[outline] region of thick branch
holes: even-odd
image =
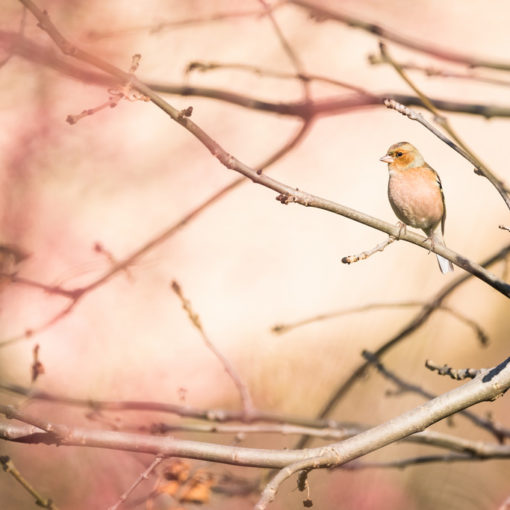
[[[288,465],[273,478],[264,491],[258,504],[255,508],[259,510],[263,510],[272,499],[282,482],[298,471],[314,469],[321,467],[331,467],[340,465],[422,430],[441,419],[451,415],[476,403],[485,400],[494,400],[495,394],[502,395],[510,386],[510,357],[502,363],[493,369],[485,370],[473,380],[456,389],[446,393],[427,403],[378,426],[361,433],[344,441],[319,450],[319,455],[304,460],[301,459],[293,465]],[[306,452],[316,452],[318,449],[311,449]]]
[[[0,413],[38,428],[31,436],[16,437],[17,441],[64,445],[84,446],[149,453],[156,455],[187,457],[237,465],[261,467],[282,467],[307,459],[321,459],[317,467],[339,465],[422,430],[434,423],[459,411],[482,401],[493,400],[504,393],[510,386],[510,358],[494,368],[485,370],[473,380],[389,421],[361,433],[340,443],[336,443],[324,448],[314,448],[302,451],[296,450],[281,450],[256,449],[180,440],[170,437],[157,437],[140,434],[100,430],[90,430],[49,423],[24,411],[18,411],[10,406],[0,405]],[[15,440],[7,424],[1,424],[0,429],[0,438]]]

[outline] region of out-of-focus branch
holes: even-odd
[[[115,261],[107,272],[83,288],[68,289],[58,286],[48,285],[21,277],[14,273],[0,274],[0,278],[4,277],[13,283],[17,283],[37,288],[50,294],[63,296],[68,298],[72,301],[54,316],[40,325],[26,329],[23,333],[15,335],[10,338],[0,341],[0,348],[28,339],[52,326],[68,315],[78,303],[83,296],[106,283],[118,273],[127,271],[132,264],[168,239],[209,207],[235,189],[245,181],[245,177],[239,177],[215,193],[178,221],[160,234],[146,243],[122,260]],[[258,174],[282,158],[295,147],[306,136],[313,121],[309,120],[303,122],[296,132],[279,148],[264,161],[255,168]]]
[[[509,87],[510,85],[510,80],[483,75],[471,72],[458,72],[448,69],[442,69],[430,66],[425,66],[410,62],[404,63],[400,62],[399,65],[401,69],[408,71],[418,71],[429,77],[433,77],[474,81],[498,86]],[[370,64],[374,65],[387,64],[386,60],[379,55],[372,54],[367,58]]]
[[[316,3],[309,0],[289,0],[290,3],[300,6],[308,10],[317,19],[322,21],[328,19],[340,22],[350,27],[361,29],[379,38],[391,41],[399,45],[424,53],[428,54],[439,59],[463,64],[471,68],[482,67],[506,71],[510,71],[510,62],[496,61],[474,57],[435,46],[406,37],[398,33],[385,28],[377,24],[368,22],[335,10],[328,9],[317,5]]]
[[[504,200],[508,208],[510,208],[510,197],[507,189],[505,185],[473,152],[460,138],[451,125],[447,117],[443,116],[427,97],[410,79],[401,67],[390,55],[384,44],[380,42],[380,49],[382,58],[391,65],[400,76],[417,94],[425,106],[434,116],[435,121],[444,129],[457,145],[450,140],[447,141],[443,135],[438,137],[459,153],[472,164],[476,167],[476,173],[487,178],[500,194]],[[392,106],[391,102],[385,102],[386,106],[393,108],[407,116],[413,120],[417,120],[417,114],[411,111],[407,112],[402,108]],[[422,118],[419,122],[437,135],[436,131],[431,129],[431,126]]]
[[[282,31],[273,14],[271,6],[264,0],[257,0],[262,6],[266,15],[270,21],[283,49],[292,63],[297,74],[297,78],[301,81],[303,88],[303,92],[304,102],[309,103],[311,98],[309,80],[307,77],[305,69],[299,57],[293,47],[289,44]]]
[[[215,13],[209,15],[197,16],[174,20],[160,22],[156,24],[129,27],[124,29],[105,31],[98,31],[92,30],[88,32],[88,36],[92,39],[101,39],[121,36],[139,32],[148,32],[152,34],[168,29],[175,30],[173,29],[184,28],[202,24],[208,24],[214,22],[228,20],[237,18],[254,17],[260,17],[264,16],[264,12],[260,10],[251,9],[234,11]],[[274,11],[288,2],[285,0],[281,0],[273,3],[269,6],[270,11]]]
[[[110,506],[108,510],[117,510],[129,497],[132,492],[145,480],[147,480],[150,475],[156,468],[164,459],[164,458],[160,456],[156,456],[152,463],[141,473],[127,490],[120,496],[118,500],[114,505]]]
[[[52,317],[36,327],[27,328],[21,333],[0,341],[0,349],[12,345],[21,341],[31,339],[36,335],[48,329],[53,326],[72,312],[72,311],[78,303],[79,298],[71,300],[69,303]]]
[[[421,307],[426,306],[426,302],[422,301],[402,301],[404,302],[384,303],[372,303],[327,313],[320,314],[297,321],[293,323],[275,325],[271,330],[276,333],[286,333],[291,330],[299,327],[321,321],[340,317],[356,313],[361,313],[374,310],[406,308],[413,307]],[[439,304],[436,310],[446,312],[465,324],[473,330],[482,345],[487,345],[489,341],[488,335],[476,321],[444,304]]]
[[[312,115],[323,116],[340,114],[362,108],[382,105],[385,98],[392,98],[401,103],[411,106],[424,106],[417,96],[389,92],[374,94],[367,91],[356,90],[356,94],[314,100],[308,103],[301,101],[286,101],[272,102],[220,89],[195,86],[148,82],[147,85],[155,92],[172,95],[209,98],[230,103],[245,108],[281,115],[308,118]],[[75,79],[97,85],[109,87],[124,83],[122,79],[89,70],[72,64],[52,51],[15,33],[0,30],[0,46],[13,46],[13,53],[33,62],[47,66]],[[470,103],[430,98],[429,99],[439,110],[482,116],[486,118],[503,117],[510,117],[510,107],[498,105]],[[339,86],[355,88],[354,85],[342,82]],[[309,75],[310,79],[317,79],[313,75]],[[16,45],[12,43],[13,39],[17,40]]]
[[[17,437],[17,441],[52,444],[84,446],[150,453],[156,455],[194,458],[223,463],[259,467],[288,467],[294,463],[307,459],[309,468],[339,465],[420,431],[444,418],[482,401],[493,400],[504,393],[510,386],[510,358],[495,367],[483,371],[476,378],[448,392],[389,421],[360,433],[339,443],[334,443],[325,448],[314,448],[303,451],[295,450],[274,450],[245,448],[175,439],[171,437],[158,437],[140,434],[100,430],[90,430],[48,422],[23,410],[16,409],[11,406],[0,405],[0,412],[10,419],[14,419],[33,426],[41,430],[29,437]],[[0,423],[0,437],[13,440],[12,430]],[[510,447],[503,445],[493,445],[507,448],[510,454]],[[500,448],[496,448],[500,452],[504,451]]]
[[[243,411],[224,409],[197,408],[189,405],[178,405],[169,403],[145,401],[111,401],[74,398],[51,393],[33,388],[29,388],[9,383],[0,382],[0,389],[32,399],[59,404],[85,408],[96,412],[111,411],[109,412],[129,411],[156,412],[172,414],[182,417],[192,418],[212,422],[221,422],[242,421],[244,416]],[[284,423],[299,426],[321,428],[329,427],[341,430],[349,429],[353,425],[333,420],[325,420],[268,412],[255,409],[251,417],[252,422]]]
[[[413,466],[435,463],[448,464],[458,462],[478,462],[492,458],[493,457],[451,453],[453,454],[433,455],[426,455],[395,460],[384,462],[362,462],[354,461],[343,466],[340,469],[351,471],[356,471],[366,469],[404,469],[408,467]],[[502,458],[498,456],[497,458]]]
[[[57,506],[53,502],[51,499],[47,499],[42,497],[38,492],[23,476],[15,466],[10,457],[6,456],[0,456],[0,464],[4,471],[12,476],[34,499],[37,506],[48,509],[53,510],[58,510]]]
[[[333,467],[342,465],[347,462],[422,430],[441,419],[456,413],[480,401],[494,398],[489,395],[495,392],[501,396],[510,386],[510,357],[497,366],[489,370],[483,370],[481,374],[471,381],[389,421],[359,434],[340,443],[333,444],[324,449],[317,455],[286,466],[267,484],[256,507],[257,510],[264,510],[274,498],[277,491],[282,483],[296,472],[324,467]],[[310,449],[306,452],[314,453],[318,449]]]
[[[188,74],[193,71],[206,72],[218,70],[233,70],[249,72],[261,77],[276,78],[276,79],[291,80],[303,79],[307,81],[315,81],[330,84],[340,88],[347,89],[362,95],[371,95],[369,92],[362,88],[350,83],[325,76],[308,73],[303,75],[298,73],[293,73],[255,66],[249,64],[217,62],[191,61],[184,72]]]
[[[241,378],[237,371],[231,363],[215,345],[206,334],[199,317],[194,311],[190,301],[186,299],[178,282],[174,280],[170,286],[180,300],[182,305],[194,327],[199,331],[203,341],[207,347],[217,358],[223,366],[225,370],[236,386],[241,398],[243,409],[244,420],[249,421],[251,416],[254,414],[255,408],[252,398],[247,386]]]
[[[117,78],[130,83],[138,91],[149,98],[153,103],[194,136],[227,168],[235,171],[247,177],[255,183],[279,193],[278,200],[285,204],[296,203],[304,206],[322,209],[348,218],[412,243],[440,255],[481,279],[505,295],[510,297],[510,285],[488,272],[484,268],[449,249],[438,244],[432,248],[426,238],[413,232],[399,233],[400,229],[393,225],[334,202],[296,189],[265,175],[261,175],[226,151],[212,138],[180,110],[173,107],[146,85],[130,74],[93,55],[78,48],[65,39],[52,22],[46,12],[41,10],[30,0],[18,0],[26,6],[37,19],[40,27],[47,33],[64,54],[86,62]]]
[[[431,316],[449,295],[470,278],[470,275],[465,274],[455,278],[452,282],[446,285],[427,303],[421,308],[418,312],[408,323],[404,325],[398,333],[385,342],[377,349],[372,353],[379,359],[402,341],[407,338],[431,317]],[[367,360],[359,364],[344,381],[340,384],[327,401],[318,415],[319,418],[326,418],[330,413],[353,386],[366,372],[371,365]],[[510,253],[510,244],[506,246],[484,261],[482,265],[488,267],[497,262],[503,259]],[[303,448],[308,442],[308,438],[305,436],[298,442],[297,447]]]
[[[267,412],[255,409],[251,417],[252,424],[239,424],[244,418],[243,412],[223,409],[201,409],[186,405],[182,406],[168,403],[144,401],[107,401],[73,398],[67,397],[38,390],[0,382],[0,389],[24,396],[29,399],[49,402],[57,404],[88,408],[95,413],[133,411],[166,413],[205,421],[206,423],[193,423],[177,424],[157,423],[141,429],[137,426],[136,430],[158,434],[163,434],[174,431],[181,431],[219,434],[257,434],[308,435],[318,438],[334,440],[338,441],[354,435],[368,428],[368,426],[350,422],[345,423],[334,420],[316,419],[299,416]],[[428,431],[414,436],[407,440],[455,450],[468,451],[468,444],[458,444],[461,439]],[[465,409],[463,413],[475,424],[486,429],[500,441],[505,437],[510,437],[510,431]],[[391,381],[428,399],[436,398],[434,394],[425,392],[420,388],[406,382],[394,375]]]
[[[481,369],[466,368],[460,369],[454,369],[447,365],[439,365],[430,360],[426,360],[425,366],[430,370],[436,372],[440,375],[446,375],[455,380],[473,379],[480,373]]]
[[[363,357],[376,368],[379,373],[396,386],[399,392],[410,392],[418,395],[428,400],[435,399],[437,395],[425,390],[416,384],[410,383],[386,368],[374,354],[367,351],[363,351]],[[477,426],[484,429],[490,433],[500,442],[510,437],[510,429],[499,426],[489,419],[481,417],[469,410],[464,410],[458,413],[463,416]],[[441,375],[449,375],[457,380],[461,380],[467,378],[473,378],[480,373],[481,370],[476,370],[460,371],[452,373],[452,369],[447,370],[450,367],[441,367],[439,368],[427,361],[425,366],[432,370],[436,368],[439,374],[442,371]],[[461,373],[464,377],[460,377]]]

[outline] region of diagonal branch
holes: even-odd
[[[510,208],[510,198],[508,190],[504,184],[473,152],[460,138],[449,122],[448,118],[442,115],[429,99],[414,83],[407,75],[402,68],[390,55],[384,44],[380,43],[380,49],[382,58],[391,65],[403,80],[409,85],[422,101],[426,109],[430,111],[434,116],[435,121],[442,127],[455,142],[455,143],[443,136],[439,136],[437,132],[422,118],[418,121],[430,130],[451,147],[459,153],[472,164],[476,167],[476,173],[487,178],[500,194],[504,200],[508,208]],[[385,102],[386,106],[391,107],[404,114],[413,120],[418,120],[418,115],[411,111],[409,115],[397,107],[390,106],[391,102]]]
[[[470,278],[470,275],[464,274],[456,278],[450,283],[443,287],[429,302],[425,304],[411,320],[405,325],[401,329],[398,333],[385,342],[377,349],[372,353],[379,359],[402,341],[407,338],[417,329],[432,316],[435,311],[449,295]],[[354,385],[367,371],[370,366],[370,362],[366,361],[362,361],[351,373],[345,380],[341,382],[337,388],[324,405],[318,416],[323,419],[328,416],[345,395],[347,394]],[[510,244],[506,246],[483,262],[482,266],[489,266],[505,258],[510,252]],[[305,435],[298,443],[297,447],[304,447],[308,442],[309,439]]]
[[[171,288],[180,300],[182,305],[194,327],[198,330],[207,348],[213,353],[223,366],[225,370],[236,386],[241,398],[243,409],[244,419],[248,421],[255,411],[255,407],[251,395],[247,386],[244,382],[235,368],[231,363],[216,346],[210,339],[206,333],[203,327],[199,317],[194,311],[190,301],[184,296],[181,288],[178,282],[174,280],[171,284]]]
[[[482,67],[506,71],[510,71],[510,62],[496,61],[480,58],[475,58],[471,56],[435,46],[409,38],[376,24],[365,21],[338,11],[319,6],[316,3],[309,0],[289,0],[290,3],[305,8],[318,18],[322,20],[329,19],[343,23],[350,27],[361,29],[373,35],[393,42],[399,45],[424,53],[428,54],[440,59],[466,65],[471,68]]]
[[[359,434],[342,442],[331,445],[326,448],[307,450],[311,453],[320,452],[315,456],[300,460],[283,468],[266,486],[256,507],[257,510],[264,510],[273,499],[278,489],[283,482],[298,471],[308,470],[326,467],[333,467],[342,465],[350,461],[424,429],[441,419],[456,413],[482,400],[494,399],[490,396],[496,390],[501,396],[510,386],[510,358],[508,358],[494,369],[484,370],[473,380],[387,422]]]
[[[329,200],[295,189],[268,176],[261,175],[226,151],[210,136],[181,111],[173,107],[146,85],[131,74],[127,73],[103,60],[74,46],[62,36],[50,19],[46,11],[42,11],[30,0],[18,0],[29,9],[39,22],[39,26],[48,34],[64,54],[86,62],[116,77],[129,83],[138,91],[149,98],[152,102],[193,135],[227,168],[240,173],[254,182],[280,193],[278,200],[285,204],[290,203],[297,203],[304,206],[322,209],[348,218],[384,232],[398,238],[399,231],[398,227]],[[443,246],[439,245],[432,247],[425,237],[412,232],[406,232],[400,238],[440,255],[479,278],[506,296],[510,298],[510,285],[496,277],[481,266],[467,259],[463,256]]]

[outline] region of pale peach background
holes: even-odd
[[[83,398],[136,399],[177,402],[179,388],[186,388],[186,403],[201,406],[239,406],[235,388],[189,322],[168,282],[177,278],[198,313],[209,336],[242,373],[259,408],[314,416],[331,391],[358,361],[361,349],[374,349],[396,332],[413,313],[409,310],[369,312],[310,325],[281,336],[270,333],[271,326],[320,313],[375,302],[428,299],[453,277],[440,275],[434,257],[412,245],[397,243],[366,261],[346,266],[339,259],[375,246],[385,235],[327,212],[278,204],[272,191],[246,182],[132,267],[131,280],[122,274],[84,298],[70,316],[35,338],[0,350],[1,380],[28,385],[33,344],[39,343],[46,372],[36,387]],[[161,232],[237,176],[220,165],[197,140],[150,103],[126,101],[70,126],[64,118],[106,101],[106,89],[72,80],[14,56],[0,71],[0,191],[0,241],[18,243],[33,253],[20,272],[26,277],[70,287],[91,281],[109,267],[107,261],[91,249],[97,240],[120,259]],[[396,221],[386,198],[387,166],[377,161],[390,144],[405,139],[415,144],[441,176],[448,206],[446,241],[451,248],[478,262],[510,239],[497,225],[508,222],[508,210],[491,184],[474,174],[469,164],[418,124],[380,106],[317,120],[304,142],[269,171],[274,178],[391,222]],[[59,1],[39,1],[65,35],[78,45],[127,70],[134,52],[143,55],[137,76],[148,81],[183,83],[185,66],[192,60],[247,63],[283,70],[293,71],[267,19],[244,18],[158,31],[136,30],[101,39],[89,38],[89,32],[151,26],[166,21],[260,6],[256,1]],[[312,495],[318,508],[494,508],[509,494],[507,462],[491,462],[357,473],[312,474]],[[509,325],[507,300],[480,281],[470,281],[448,303],[479,322],[490,335],[491,347],[481,350],[470,328],[440,312],[387,358],[388,366],[433,392],[447,391],[456,384],[427,373],[422,364],[428,358],[458,367],[494,365],[505,356]],[[418,39],[472,55],[503,60],[508,57],[510,9],[502,2],[490,7],[482,0],[350,1],[323,3]],[[103,508],[112,503],[140,472],[142,464],[130,454],[58,448],[2,445],[36,487],[66,508]],[[275,16],[308,72],[344,80],[377,92],[410,92],[389,67],[367,65],[367,54],[377,52],[376,38],[334,22],[314,23],[300,9],[285,5]],[[300,124],[295,119],[270,115],[211,100],[192,97],[166,97],[178,109],[193,105],[193,120],[236,157],[255,167],[288,139]],[[458,133],[499,176],[508,182],[508,121],[450,114]],[[374,373],[337,409],[336,418],[376,424],[420,403],[413,395],[387,399],[383,391],[391,386]],[[45,321],[66,302],[23,287],[9,287],[0,297],[1,339]],[[229,71],[191,74],[190,84],[222,88],[272,101],[300,100],[302,90],[296,83]],[[492,104],[509,104],[508,89],[465,81],[436,79],[413,73],[412,77],[429,96]],[[13,509],[27,507],[29,499],[8,477],[0,476],[0,489]],[[399,60],[448,67],[443,63],[389,44],[392,54]],[[19,3],[8,0],[0,29],[16,31],[20,15]],[[291,483],[284,485],[274,508],[296,508],[301,499]],[[454,430],[441,423],[436,429],[475,438],[492,440],[457,417]],[[380,451],[374,458],[386,460],[423,452],[415,447]],[[510,423],[504,400],[475,410],[493,412],[495,420]],[[51,46],[27,13],[26,35]],[[328,85],[313,86],[315,98],[348,93]],[[59,408],[30,404],[44,416],[64,419]],[[218,508],[250,508],[250,502],[217,500]],[[122,423],[148,423],[144,415],[121,415]],[[281,446],[281,442],[262,438],[257,446]],[[81,410],[64,416],[83,423]]]

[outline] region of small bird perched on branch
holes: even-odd
[[[418,150],[411,144],[407,142],[400,142],[391,146],[380,161],[388,163],[389,176],[388,189],[388,197],[392,208],[398,218],[406,225],[423,230],[431,242],[433,247],[438,245],[445,246],[443,238],[446,215],[446,211],[443,192],[439,175],[426,163]],[[453,264],[448,260],[436,254],[441,272],[446,273],[453,271]]]

